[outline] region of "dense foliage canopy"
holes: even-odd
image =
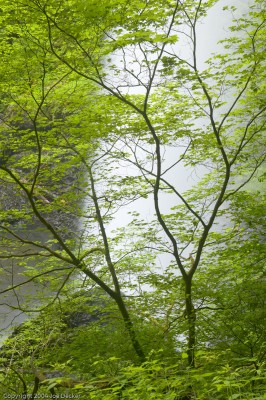
[[[74,394],[83,399],[263,399],[263,374],[265,361],[264,304],[265,283],[263,269],[265,258],[263,208],[266,194],[263,190],[265,151],[265,57],[266,17],[263,0],[254,0],[242,7],[228,7],[223,0],[103,0],[0,0],[0,89],[0,183],[0,262],[3,332],[14,327],[19,316],[29,317],[5,340],[1,349],[0,394],[7,395]],[[212,56],[203,61],[204,46],[201,29],[211,12],[223,8],[232,25]]]

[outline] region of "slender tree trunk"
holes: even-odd
[[[38,393],[40,379],[36,376],[35,375],[34,382],[34,386],[31,396],[32,400],[33,399],[37,397],[37,391]]]
[[[186,313],[188,324],[187,348],[188,362],[188,363],[190,367],[194,367],[195,365],[195,345],[196,339],[195,332],[196,320],[196,316],[194,306],[192,300],[192,279],[188,276],[185,281],[185,283]]]
[[[118,295],[116,301],[117,304],[123,319],[124,323],[129,335],[133,347],[135,351],[141,362],[145,362],[145,355],[139,342],[137,338],[135,330],[129,314],[122,298],[120,295]]]
[[[88,168],[90,178],[92,193],[92,197],[94,204],[98,222],[102,237],[105,251],[105,259],[112,278],[113,283],[115,291],[111,291],[111,295],[117,304],[132,343],[132,345],[141,362],[145,362],[145,356],[140,343],[137,338],[135,330],[131,319],[123,299],[121,292],[120,284],[117,275],[116,270],[111,258],[111,254],[107,235],[100,207],[98,201],[98,197],[96,192],[95,183],[91,167]]]

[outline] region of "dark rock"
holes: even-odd
[[[99,320],[101,315],[100,312],[96,312],[91,314],[87,312],[72,312],[71,314],[70,312],[66,318],[66,323],[69,328],[74,328],[82,326],[86,326],[93,322],[95,322]]]

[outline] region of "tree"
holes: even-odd
[[[10,248],[22,243],[35,249],[31,254],[27,248],[26,258],[46,257],[40,275],[58,271],[61,282],[56,297],[67,280],[61,269],[67,270],[68,277],[73,271],[80,271],[102,288],[117,304],[135,351],[143,362],[145,356],[122,292],[129,287],[126,276],[131,272],[134,276],[129,284],[136,290],[138,283],[149,285],[148,293],[135,299],[138,307],[148,304],[153,314],[144,317],[156,321],[163,313],[167,329],[176,318],[183,318],[187,339],[188,366],[195,367],[195,355],[198,299],[192,285],[200,268],[208,268],[212,255],[233,237],[244,238],[238,224],[233,222],[234,201],[244,194],[244,186],[255,178],[265,158],[263,147],[265,104],[263,92],[264,62],[265,14],[260,1],[255,1],[247,15],[235,20],[231,36],[224,43],[227,52],[213,57],[203,67],[198,64],[198,26],[216,1],[173,1],[139,2],[110,1],[100,4],[76,1],[48,2],[33,0],[19,3],[3,2],[3,23],[8,24],[8,33],[1,36],[5,61],[13,66],[8,73],[3,64],[2,71],[4,129],[13,140],[2,139],[1,180],[23,193],[24,205],[12,209],[12,218],[28,221],[31,213],[50,235],[48,242],[40,243],[17,234],[7,211],[3,212],[5,223],[1,225],[5,247],[10,246],[1,258],[25,258],[24,249],[10,252]],[[120,206],[137,201],[138,197],[152,199],[156,218],[147,225],[136,213],[127,229],[121,228],[115,237],[108,230],[108,222]],[[59,212],[63,203],[65,211],[81,219],[84,229],[67,238],[63,229],[51,220],[54,211]],[[174,177],[183,170],[200,175],[199,182],[185,192]],[[75,192],[71,186],[61,190],[62,178],[73,175],[76,165],[80,179]],[[159,274],[155,266],[146,272],[147,262],[154,265],[157,255],[166,254],[170,259]],[[116,174],[119,163],[133,169],[121,179]],[[229,232],[220,225],[229,215],[233,225]],[[77,211],[76,197],[82,197],[82,203]],[[52,190],[50,202],[46,189],[48,183]],[[25,68],[17,81],[22,59]],[[30,281],[40,274],[33,270]],[[182,50],[184,45],[189,45],[189,53]],[[212,286],[218,284],[211,274]],[[60,263],[55,269],[53,259]],[[29,170],[29,156],[33,165]],[[152,257],[146,258],[152,248]],[[5,290],[15,290],[14,285]]]

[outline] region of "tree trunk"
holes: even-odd
[[[125,326],[128,332],[133,347],[135,351],[141,362],[145,362],[145,355],[139,342],[137,338],[135,330],[129,314],[122,298],[119,294],[115,300],[117,304],[125,324]]]
[[[196,316],[194,306],[192,300],[191,290],[192,288],[192,279],[189,277],[186,278],[185,285],[186,309],[186,313],[188,324],[187,348],[188,362],[189,366],[193,368],[195,365],[195,345],[196,339],[195,334]]]
[[[112,261],[111,256],[107,235],[96,191],[94,178],[91,166],[88,166],[88,171],[89,173],[93,200],[99,226],[102,235],[105,252],[105,257],[108,268],[110,272],[115,290],[111,290],[105,291],[115,300],[117,304],[123,319],[134,349],[139,358],[140,358],[141,362],[145,362],[145,356],[140,344],[136,336],[136,333],[132,322],[122,297],[120,286],[115,267]]]

